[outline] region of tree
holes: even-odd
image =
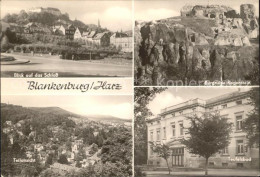
[[[135,164],[140,164],[138,165],[145,164],[147,161],[147,128],[146,124],[145,119],[152,115],[151,111],[147,108],[148,103],[153,100],[156,95],[157,94],[165,90],[165,88],[145,88],[141,87],[143,88],[135,88],[134,92],[135,95],[134,100],[135,104],[134,111],[134,119],[135,119],[134,123],[135,139],[135,143],[134,154]]]
[[[253,110],[250,111],[247,116],[243,123],[243,129],[247,134],[247,136],[249,140],[248,144],[251,148],[254,144],[255,145],[259,147],[259,88],[255,87],[256,88],[253,88],[249,91],[248,91],[250,99],[249,102],[249,104],[253,106]]]
[[[10,46],[9,40],[7,36],[5,34],[1,41],[1,51],[4,52],[8,50]]]
[[[53,154],[49,154],[46,160],[45,165],[46,166],[52,165],[53,163],[53,157],[54,155]]]
[[[61,154],[58,160],[58,163],[64,164],[68,164],[68,161],[66,155],[62,154],[62,156]]]
[[[161,157],[166,160],[166,162],[168,169],[169,173],[169,175],[171,171],[169,166],[168,159],[170,156],[170,147],[168,145],[164,144],[159,144],[152,142],[150,142],[151,147],[153,152],[157,153],[158,156]]]
[[[218,113],[210,114],[211,113],[206,113],[199,117],[197,116],[199,115],[195,115],[191,117],[186,117],[191,121],[191,125],[188,129],[188,132],[190,136],[188,139],[182,139],[181,141],[186,147],[189,151],[190,153],[197,154],[205,158],[206,159],[205,170],[205,175],[209,174],[208,173],[208,161],[209,157],[223,149],[228,146],[230,137],[230,134],[232,130],[232,123],[228,122],[228,119],[220,116]]]
[[[27,136],[31,133],[30,125],[31,125],[29,121],[26,121],[22,126],[22,133]]]

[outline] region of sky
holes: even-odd
[[[256,14],[259,14],[259,1],[257,0],[185,0],[150,0],[148,1],[135,1],[134,3],[135,15],[135,20],[151,21],[176,16],[180,16],[180,9],[184,6],[188,4],[191,5],[206,5],[208,4],[213,5],[217,4],[218,5],[226,5],[234,9],[239,13],[240,13],[240,5],[243,4],[254,4],[254,5],[256,9]]]
[[[42,1],[38,0],[32,1],[8,1],[6,0],[1,2],[1,15],[2,17],[8,13],[18,13],[22,10],[27,10],[34,7],[50,7],[57,8],[63,13],[68,13],[71,20],[76,20],[74,19],[80,20],[87,24],[97,24],[99,19],[102,27],[105,27],[112,31],[121,31],[121,29],[124,31],[132,29],[132,1],[79,1],[75,0],[71,1],[58,0],[48,1]]]
[[[45,96],[40,96],[32,95],[34,96],[14,95],[9,96],[5,95],[1,95],[1,103],[7,103],[16,105],[20,105],[24,107],[59,107],[71,112],[82,115],[109,115],[124,119],[132,119],[133,115],[132,100],[132,96],[121,95],[91,96],[84,96],[80,95],[76,96],[72,95],[62,96],[55,96],[51,95]]]
[[[161,109],[181,103],[189,100],[198,98],[206,100],[207,99],[223,95],[224,94],[233,92],[238,90],[239,87],[191,87],[181,87],[175,88],[177,87],[173,88],[170,88],[156,95],[156,97],[149,103],[148,107],[154,115],[155,116],[160,113]],[[240,90],[242,91],[246,91],[250,89],[250,87],[241,87]]]

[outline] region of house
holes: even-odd
[[[48,34],[52,34],[51,28],[50,30],[48,27],[40,27],[39,32],[41,33]]]
[[[248,168],[259,168],[259,148],[253,147],[248,147],[246,143],[248,140],[246,134],[242,129],[242,122],[246,119],[247,115],[253,108],[248,102],[249,94],[245,92],[238,91],[205,100],[197,98],[175,105],[168,107],[162,109],[160,114],[154,118],[147,120],[147,124],[148,142],[154,142],[168,144],[171,150],[171,155],[168,161],[170,162],[170,167],[178,166],[183,167],[196,168],[205,164],[205,159],[189,152],[181,142],[180,140],[189,136],[189,133],[185,130],[190,124],[189,120],[185,118],[188,116],[195,115],[201,116],[204,113],[213,113],[218,112],[223,117],[228,118],[230,122],[232,122],[234,126],[232,129],[230,144],[220,152],[209,158],[209,165],[212,167],[221,168],[239,168],[243,167]],[[149,144],[148,145],[148,165],[163,166],[167,167],[165,160],[159,157],[154,153]],[[250,159],[250,161],[232,161],[229,159],[239,159],[242,157],[246,159]]]
[[[45,147],[41,144],[39,143],[34,145],[34,150],[38,151],[38,152],[43,150],[44,148]]]
[[[53,26],[53,29],[52,30],[55,35],[65,35],[66,27],[65,29],[64,25],[60,25],[62,24]]]
[[[26,157],[30,159],[31,158],[33,157],[34,153],[30,151],[26,151]]]
[[[36,23],[32,22],[29,23],[24,26],[25,29],[24,30],[25,33],[34,33],[39,31],[39,27]]]
[[[105,47],[105,46],[109,46],[110,44],[110,37],[109,32],[104,32],[100,33],[97,33],[93,38],[93,40],[92,38],[94,44]]]
[[[94,134],[95,137],[100,133],[96,131],[92,133]]]
[[[65,176],[66,173],[70,171],[78,171],[79,169],[80,168],[69,166],[71,165],[67,165],[58,163],[54,163],[53,165],[50,165],[50,168],[55,171],[61,174],[61,176]]]
[[[74,39],[82,39],[83,29],[81,29],[77,27],[75,32],[74,35]]]
[[[76,30],[76,27],[73,25],[69,25],[65,30],[66,39],[68,39],[73,40],[74,38],[74,34]]]
[[[78,153],[79,149],[79,144],[73,144],[71,148],[72,148],[72,152],[77,153]]]
[[[96,161],[92,159],[85,159],[82,161],[80,161],[82,168],[83,168],[87,167],[91,165],[92,167],[96,162]]]
[[[11,133],[9,136],[8,134],[9,141],[10,139],[10,144],[13,144],[14,142],[14,137]]]
[[[82,34],[83,39],[87,42],[93,42],[93,40],[92,40],[95,35],[96,35],[96,31],[92,31],[88,32],[83,32],[83,36]]]
[[[115,48],[119,48],[122,50],[120,51],[127,52],[132,52],[132,39],[133,39],[131,34],[129,34],[121,32],[117,32],[113,34],[110,38],[110,44],[114,45],[115,46],[117,47]]]
[[[71,152],[68,152],[66,153],[68,162],[72,163],[73,161],[74,163],[75,157],[75,153]]]
[[[12,125],[12,121],[7,121],[4,123],[8,126],[11,126]]]
[[[45,163],[47,157],[47,153],[43,151],[40,151],[38,155],[39,158],[42,163]]]

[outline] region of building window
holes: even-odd
[[[153,153],[153,149],[154,148],[150,147],[150,155],[153,155],[154,151]]]
[[[228,163],[222,163],[222,167],[228,167]]]
[[[166,139],[166,127],[163,127],[163,138]]]
[[[237,163],[237,167],[242,168],[243,168],[243,163]]]
[[[161,140],[160,139],[160,130],[157,130],[157,141]]]
[[[241,105],[242,104],[242,100],[240,100],[236,101],[237,106],[238,105]]]
[[[222,115],[221,118],[228,118],[228,115]]]
[[[172,127],[172,136],[175,137],[175,124],[173,124]]]
[[[237,154],[244,154],[244,147],[243,140],[237,140]]]
[[[183,111],[180,111],[179,114],[182,115],[183,113]]]
[[[242,115],[238,116],[236,116],[236,130],[241,130],[242,128]]]
[[[153,141],[153,132],[150,132],[150,141]]]
[[[228,147],[227,147],[222,150],[222,154],[228,154]]]
[[[181,123],[179,124],[180,128],[180,135],[183,135],[183,123]]]
[[[221,106],[222,108],[223,109],[227,108],[227,104],[224,104]]]
[[[180,148],[173,148],[172,151],[172,155],[183,154],[184,154],[184,148],[182,147]]]

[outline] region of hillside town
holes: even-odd
[[[26,21],[22,22],[27,24],[12,23],[6,16],[2,21],[2,33],[7,29],[16,34],[17,37],[29,39],[34,35],[37,34],[52,35],[60,39],[68,39],[72,41],[80,41],[84,43],[88,46],[99,46],[103,47],[114,46],[121,51],[126,52],[132,52],[132,36],[131,31],[122,32],[124,31],[116,32],[112,32],[106,29],[101,27],[100,20],[98,20],[98,23],[95,28],[87,27],[79,22],[79,25],[74,25],[69,21],[63,20],[59,18],[62,14],[59,9],[55,8],[44,8],[40,7],[38,8],[34,8],[30,9],[26,12],[21,10],[22,15],[35,14],[50,14],[58,18],[53,24],[49,24],[47,25],[36,21],[34,22],[30,22],[26,23]],[[68,15],[64,15],[68,18]]]
[[[1,103],[1,107],[5,110],[0,113],[3,115],[2,125],[2,134],[3,141],[0,143],[5,147],[2,153],[6,158],[1,160],[2,174],[13,174],[17,173],[22,175],[30,173],[36,174],[40,174],[37,168],[33,169],[33,172],[27,172],[34,166],[38,166],[43,171],[50,170],[52,173],[64,176],[72,171],[79,171],[83,168],[89,168],[102,163],[102,158],[112,147],[108,146],[106,152],[104,150],[106,143],[110,143],[109,137],[112,138],[117,131],[129,132],[131,128],[131,124],[124,121],[116,122],[110,124],[102,123],[102,121],[93,121],[86,118],[59,116],[50,116],[50,114],[45,114],[40,118],[33,119],[23,118],[10,110],[16,108],[16,106]],[[19,111],[27,117],[35,113],[34,111],[19,106]],[[49,115],[50,117],[48,121],[43,122],[41,121]],[[13,114],[13,119],[5,116],[9,114]],[[10,168],[16,169],[12,172],[10,172]],[[7,154],[11,154],[11,156],[7,158]]]

